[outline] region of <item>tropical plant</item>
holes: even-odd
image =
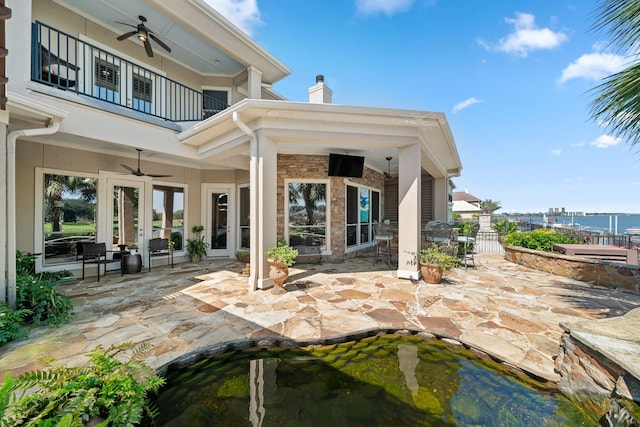
[[[5,426],[31,425],[44,426],[82,426],[90,422],[101,421],[100,426],[132,426],[140,423],[146,413],[153,419],[155,412],[149,407],[147,392],[156,391],[165,383],[153,370],[141,361],[132,359],[139,353],[148,349],[150,345],[142,345],[135,347],[131,342],[115,346],[112,346],[105,350],[100,346],[88,354],[90,361],[86,366],[54,366],[51,360],[47,361],[49,365],[47,370],[27,372],[9,381],[13,397],[1,416],[0,425]],[[130,352],[129,360],[122,361],[126,352]],[[0,390],[0,405],[2,396],[6,396],[6,390]]]
[[[512,221],[505,219],[496,222],[492,227],[493,230],[499,233],[507,234],[516,232],[518,229],[518,227],[516,223]]]
[[[640,43],[640,27],[637,20],[640,15],[640,2],[636,0],[602,0],[596,11],[597,17],[592,29],[596,31],[605,31],[610,38],[610,45],[617,45],[627,58],[626,68],[603,79],[604,80],[591,91],[597,95],[591,104],[591,118],[600,123],[605,123],[610,132],[617,137],[627,139],[632,146],[640,142],[640,59],[637,54]]]
[[[295,260],[298,255],[298,250],[294,249],[286,244],[286,242],[282,240],[279,240],[276,247],[273,247],[267,250],[265,254],[268,260],[270,259],[276,262],[280,262],[288,266],[292,266],[295,262]]]
[[[31,314],[31,310],[24,309],[12,310],[5,302],[0,302],[0,346],[10,341],[23,339],[27,338],[28,334],[24,328],[25,318]]]
[[[17,251],[16,260],[16,284],[17,292],[16,305],[18,309],[30,310],[30,313],[25,316],[30,323],[41,325],[58,326],[68,322],[70,318],[74,315],[72,302],[67,296],[56,291],[55,286],[68,281],[72,277],[69,271],[35,273],[33,265],[36,255],[25,252]]]
[[[186,250],[189,257],[193,260],[198,260],[203,257],[206,257],[207,253],[208,244],[205,240],[205,236],[201,234],[204,230],[204,225],[196,225],[191,228],[192,232],[195,236],[195,238],[188,238],[187,241]]]
[[[488,214],[492,214],[496,211],[502,208],[501,204],[499,201],[495,201],[490,199],[487,199],[480,202],[480,207],[482,211],[482,213]]]
[[[409,254],[414,255],[419,262],[423,264],[435,265],[445,270],[449,270],[460,265],[460,260],[456,257],[443,252],[442,252],[440,247],[436,246],[432,246],[418,251],[408,252]]]

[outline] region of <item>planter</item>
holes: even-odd
[[[277,261],[270,259],[266,259],[270,266],[269,276],[274,282],[277,286],[282,286],[289,276],[289,272],[288,267],[285,263]]]
[[[427,264],[420,262],[420,269],[423,280],[427,283],[436,284],[440,283],[443,275],[444,269],[434,264]]]
[[[140,254],[130,255],[126,255],[126,253],[122,261],[123,264],[122,267],[124,273],[127,274],[137,273],[141,271],[142,264],[142,260]]]
[[[245,263],[245,264],[250,262],[250,255],[244,255],[236,254],[236,259],[238,262]]]
[[[190,258],[191,262],[195,262],[194,263],[202,261],[201,260],[201,256],[199,255],[192,255]]]

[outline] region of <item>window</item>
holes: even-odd
[[[80,176],[57,174],[44,174],[42,193],[43,199],[43,216],[42,221],[43,229],[44,265],[50,265],[68,262],[77,260],[79,242],[95,242],[96,230],[96,179]]]
[[[346,243],[347,247],[354,247],[367,244],[372,241],[372,224],[380,221],[380,192],[367,188],[348,185],[346,192]]]
[[[327,184],[320,182],[289,182],[287,187],[288,197],[288,225],[287,232],[290,246],[318,246],[327,250],[327,204],[326,200],[327,188]]]
[[[108,101],[116,103],[120,103],[119,86],[120,69],[118,65],[96,57],[94,65],[94,73],[93,96]]]
[[[203,112],[203,119],[210,117],[227,108],[229,103],[227,90],[203,90],[203,106],[202,104]]]
[[[134,73],[132,80],[132,91],[133,103],[132,107],[133,109],[147,113],[151,113],[152,91],[152,80],[139,74]]]
[[[153,190],[153,238],[168,238],[174,244],[174,250],[179,251],[184,249],[184,188],[176,187],[154,185]]]
[[[240,233],[240,248],[250,248],[250,196],[249,187],[241,187],[239,190],[239,217]]]

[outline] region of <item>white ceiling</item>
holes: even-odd
[[[133,30],[131,27],[117,23],[122,22],[135,26],[140,22],[137,16],[142,15],[147,19],[146,26],[173,50],[170,54],[152,40],[151,44],[155,55],[167,56],[203,74],[235,76],[247,67],[206,41],[202,37],[186,28],[151,6],[143,0],[57,0],[57,2],[78,12],[84,16],[115,32],[114,37]],[[143,50],[142,43],[138,41],[136,37],[131,37],[121,43],[138,43]]]

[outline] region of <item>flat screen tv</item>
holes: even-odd
[[[362,179],[364,163],[364,157],[339,154],[330,153],[329,159],[328,176],[353,177]]]

